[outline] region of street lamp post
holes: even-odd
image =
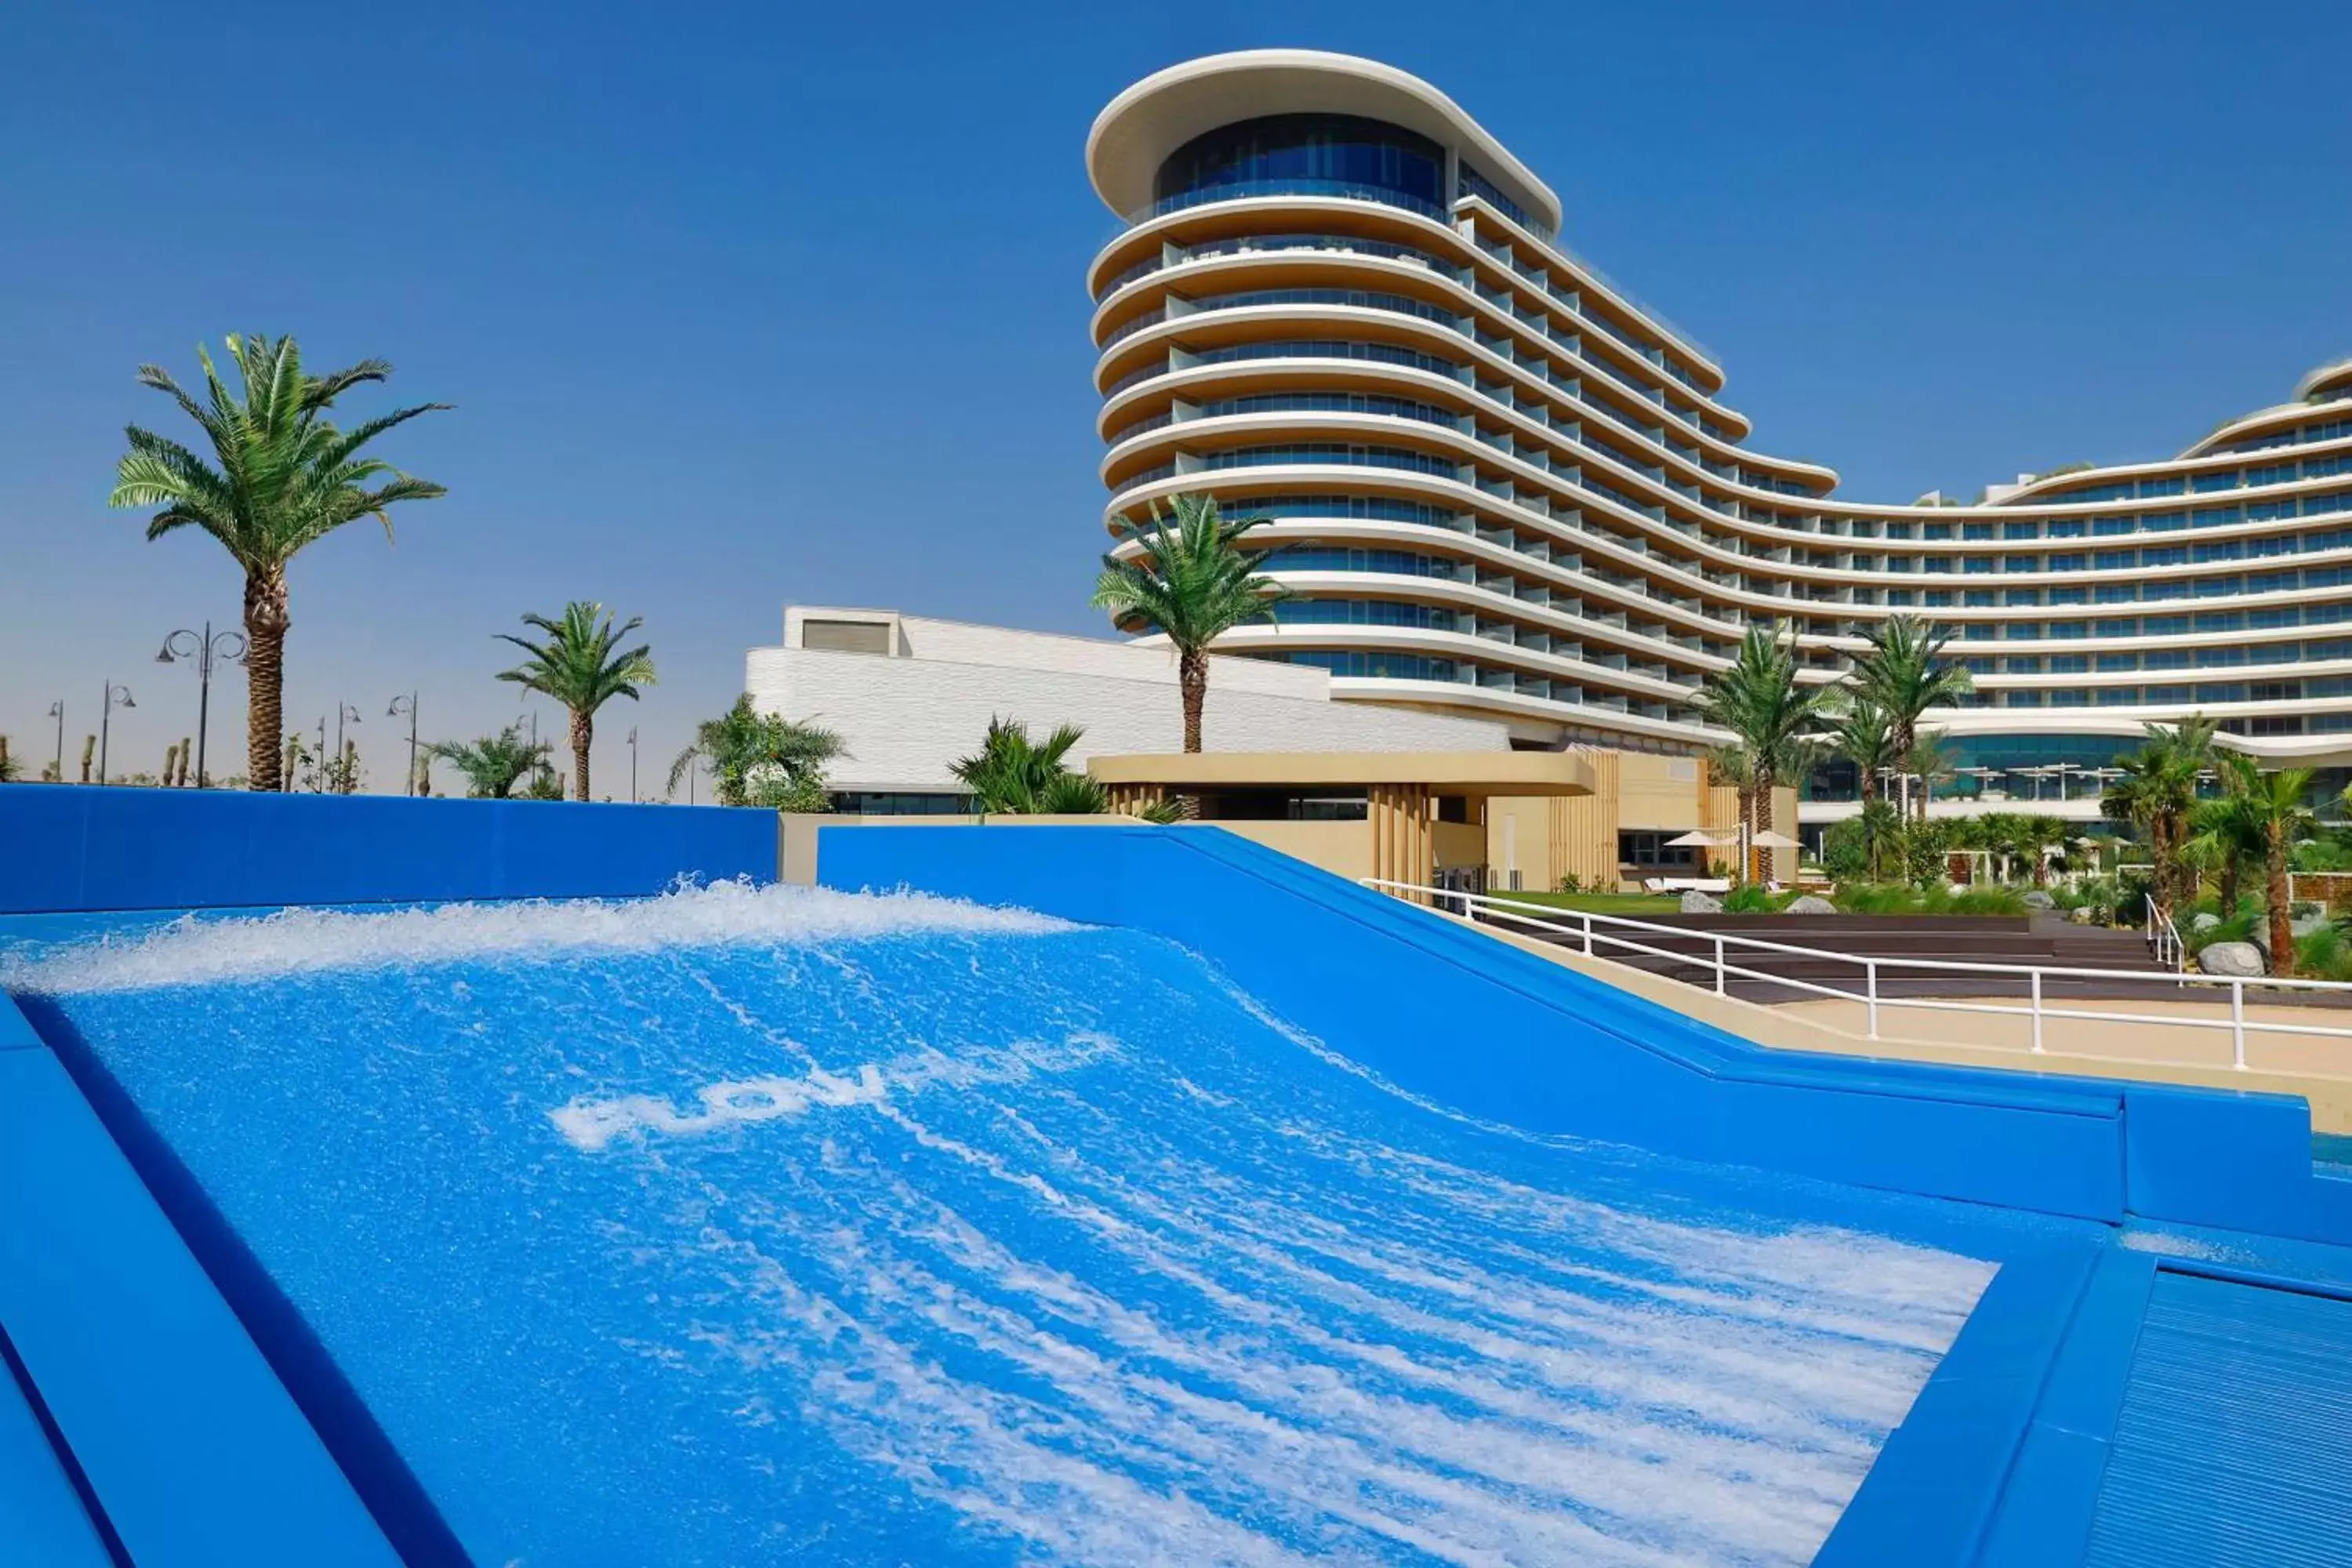
[[[405,714],[410,720],[408,741],[407,793],[414,796],[417,790],[417,693],[412,693],[394,698],[387,710],[387,716],[397,717]]]
[[[65,783],[62,762],[63,758],[63,739],[65,728],[65,707],[63,699],[52,701],[47,715],[57,720],[56,741],[55,782]]]
[[[361,721],[361,714],[356,708],[349,703],[339,701],[336,718],[336,745],[333,756],[333,766],[338,770],[334,775],[340,785],[335,793],[350,793],[353,781],[345,778],[341,771],[346,754],[344,747],[344,729],[346,721],[356,726]],[[322,790],[325,786],[326,775],[322,769]]]
[[[630,800],[633,805],[638,802],[637,769],[638,760],[638,736],[636,728],[633,726],[627,736],[627,742],[631,755],[630,789]]]
[[[102,710],[99,760],[98,784],[103,785],[107,783],[108,755],[111,710],[118,705],[126,709],[136,707],[128,687],[119,686],[110,681],[106,685]]]
[[[245,636],[232,629],[215,635],[207,620],[201,634],[184,628],[172,633],[164,641],[157,657],[158,663],[170,664],[180,658],[195,658],[200,685],[196,764],[197,788],[208,787],[206,763],[209,687],[215,656],[235,662],[243,662],[247,645]]]

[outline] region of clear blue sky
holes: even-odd
[[[1828,7],[1203,4],[1128,7],[164,5],[16,5],[0,12],[0,723],[30,759],[49,754],[48,702],[68,700],[69,763],[110,677],[138,695],[114,732],[117,766],[151,769],[194,720],[194,674],[152,662],[165,631],[238,616],[239,578],[215,545],[190,532],[156,544],[102,504],[126,420],[170,424],[170,407],[131,378],[146,359],[193,376],[194,346],[233,330],[297,332],[318,362],[392,358],[396,395],[459,405],[388,441],[385,454],[452,492],[404,513],[397,543],[355,525],[295,564],[288,712],[307,721],[353,701],[372,786],[398,786],[389,698],[420,688],[427,737],[478,733],[519,711],[493,632],[579,595],[644,616],[664,678],[642,706],[608,709],[598,744],[599,792],[626,793],[625,731],[642,726],[646,775],[738,689],[744,647],[777,640],[785,601],[866,604],[1040,628],[1099,631],[1084,601],[1101,539],[1082,270],[1112,226],[1084,179],[1082,139],[1099,105],[1138,76],[1196,53],[1283,44],[1362,52],[1423,75],[1458,99],[1561,194],[1567,242],[1717,353],[1764,449],[1832,463],[1853,496],[1898,500],[2073,461],[2162,456],[2232,414],[2279,400],[2308,365],[2352,352],[2352,7],[2120,5]],[[215,767],[242,756],[243,685],[215,690]]]

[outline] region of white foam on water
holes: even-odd
[[[837,1074],[814,1067],[804,1076],[775,1075],[713,1082],[696,1090],[697,1109],[682,1110],[668,1098],[639,1094],[604,1098],[578,1097],[547,1114],[565,1140],[584,1152],[596,1152],[623,1138],[636,1139],[647,1132],[688,1136],[709,1134],[729,1127],[800,1116],[814,1108],[880,1107],[890,1091],[917,1095],[935,1087],[967,1089],[984,1084],[1019,1084],[1038,1074],[1069,1072],[1117,1054],[1118,1042],[1099,1033],[1080,1031],[1057,1043],[1025,1039],[1006,1047],[971,1047],[953,1056],[931,1047]]]
[[[913,893],[856,894],[793,886],[721,882],[681,887],[648,899],[449,904],[376,911],[289,909],[257,917],[200,918],[191,915],[131,938],[110,936],[32,953],[0,953],[0,990],[45,995],[142,990],[178,985],[258,982],[300,974],[421,964],[517,960],[560,960],[583,954],[646,952],[673,948],[814,944],[853,940],[945,933],[1034,935],[1078,929],[1049,916]]]

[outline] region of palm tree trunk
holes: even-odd
[[[1180,652],[1179,668],[1183,720],[1183,751],[1189,754],[1202,752],[1202,712],[1208,679],[1208,657],[1204,649],[1186,649]]]
[[[571,742],[574,760],[572,797],[577,803],[590,800],[590,750],[593,738],[593,716],[585,710],[574,710],[571,716]]]
[[[249,702],[248,732],[249,789],[277,793],[289,787],[281,767],[283,647],[289,624],[287,586],[281,571],[248,571],[244,595],[244,623],[248,646],[247,658]]]
[[[2273,974],[2287,978],[2294,974],[2295,958],[2293,942],[2291,907],[2288,895],[2288,860],[2286,834],[2282,825],[2273,823],[2268,831],[2266,862],[2267,897]]]
[[[2220,878],[2221,919],[2231,919],[2237,910],[2241,893],[2241,860],[2234,849],[2226,849]]]

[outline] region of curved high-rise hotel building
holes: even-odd
[[[1992,488],[1976,502],[1864,503],[1837,497],[1834,470],[1753,450],[1719,363],[1561,246],[1559,202],[1541,180],[1444,95],[1404,72],[1349,57],[1282,49],[1195,59],[1139,81],[1102,110],[1087,148],[1095,189],[1126,222],[1089,269],[1111,533],[1179,492],[1208,490],[1232,511],[1265,514],[1270,572],[1298,596],[1220,646],[1226,651],[1328,667],[1341,695],[1505,720],[1520,743],[1692,752],[1718,744],[1693,702],[1697,687],[1755,623],[1791,626],[1811,679],[1834,680],[1880,618],[1905,612],[1950,629],[1976,687],[1963,707],[1930,717],[1949,732],[1961,790],[2086,805],[2091,777],[2148,721],[2203,712],[2257,755],[2332,766],[2352,756],[2352,362],[2313,372],[2284,404],[2235,417],[2168,461],[2061,471]]]

